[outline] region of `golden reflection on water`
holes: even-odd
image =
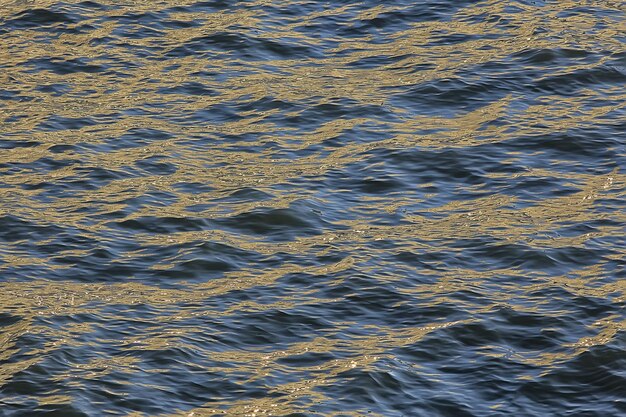
[[[458,76],[462,71],[493,62],[505,61],[527,49],[622,50],[623,22],[599,14],[561,16],[562,11],[589,4],[585,1],[562,1],[539,8],[517,3],[518,13],[507,12],[507,2],[487,1],[460,8],[449,22],[419,21],[387,37],[387,43],[373,43],[371,37],[323,39],[307,36],[301,29],[325,16],[345,17],[345,26],[403,10],[403,6],[379,5],[351,17],[352,4],[280,21],[267,20],[254,10],[170,13],[169,20],[202,24],[178,29],[159,28],[156,35],[126,39],[115,47],[93,41],[117,36],[119,14],[158,11],[195,2],[169,1],[134,1],[68,25],[69,29],[92,23],[93,30],[47,38],[40,30],[18,29],[0,36],[1,85],[24,99],[4,101],[0,110],[0,135],[5,139],[37,145],[1,149],[0,162],[26,167],[44,159],[77,161],[53,169],[1,168],[0,215],[12,215],[38,224],[80,229],[83,236],[107,243],[111,214],[125,210],[127,201],[157,190],[173,196],[172,201],[144,205],[114,221],[159,217],[216,219],[231,218],[262,208],[288,208],[297,201],[316,195],[313,189],[282,189],[276,185],[292,183],[297,178],[319,178],[362,161],[366,152],[387,149],[461,150],[589,126],[623,108],[613,104],[626,98],[623,88],[583,89],[573,96],[547,94],[521,109],[514,106],[523,97],[510,92],[480,108],[449,115],[421,114],[395,104],[392,96],[421,83]],[[415,212],[408,211],[399,225],[373,224],[367,219],[336,220],[338,228],[279,242],[223,230],[180,231],[165,234],[136,232],[133,238],[147,248],[123,254],[130,259],[153,247],[212,241],[269,256],[278,253],[312,257],[338,250],[350,254],[339,261],[314,267],[287,262],[264,270],[243,267],[185,289],[163,288],[145,283],[84,283],[45,280],[14,282],[9,276],[0,285],[0,311],[21,317],[21,321],[3,328],[0,337],[0,360],[9,360],[17,351],[14,340],[26,333],[48,332],[50,343],[33,349],[29,358],[0,366],[0,387],[60,345],[71,345],[94,330],[89,323],[54,328],[35,323],[37,318],[97,313],[108,304],[149,306],[169,311],[185,304],[201,303],[237,290],[277,287],[287,274],[336,275],[338,285],[351,270],[369,271],[380,283],[399,282],[398,292],[427,299],[433,306],[449,302],[477,314],[505,305],[520,311],[560,315],[545,308],[531,295],[543,289],[564,288],[575,297],[608,298],[624,303],[625,281],[605,282],[606,266],[594,265],[556,276],[539,271],[532,285],[523,286],[497,277],[526,275],[525,267],[472,269],[452,267],[420,272],[437,278],[432,283],[407,286],[402,277],[375,272],[390,261],[381,258],[376,268],[367,263],[385,254],[370,243],[389,240],[398,245],[389,253],[419,253],[433,247],[460,254],[451,244],[455,240],[487,236],[500,242],[545,249],[582,247],[594,239],[619,235],[626,218],[624,211],[599,212],[605,198],[624,198],[626,176],[618,168],[607,174],[564,172],[558,167],[531,167],[514,178],[560,178],[579,190],[562,196],[545,197],[528,206],[515,196],[501,193],[450,201]],[[263,398],[232,403],[218,401],[170,416],[247,415],[283,415],[300,411],[303,404],[328,401],[320,389],[349,368],[368,369],[395,348],[413,344],[430,333],[462,322],[437,321],[427,326],[400,329],[371,326],[370,336],[346,340],[332,339],[352,323],[334,322],[334,332],[272,352],[229,350],[209,353],[213,360],[234,363],[255,382],[282,368],[276,360],[309,352],[350,351],[353,355],[301,370],[301,379],[271,388],[280,399]],[[239,114],[240,120],[215,122],[184,120],[192,114],[221,106],[252,104],[267,97],[286,103],[333,104],[347,97],[357,105],[379,105],[392,115],[381,130],[394,133],[374,141],[350,142],[323,151],[305,152],[350,130],[382,122],[365,117],[334,118],[309,131],[278,122],[302,111],[252,110]],[[320,47],[326,42],[337,42],[322,58],[303,57],[243,62],[224,51],[205,57],[167,55],[174,48],[210,34],[232,31],[236,26],[246,33],[259,32],[259,38],[289,38],[301,44]],[[154,327],[119,342],[135,348],[158,349],[181,344],[200,329],[182,326],[176,334],[161,334],[159,326],[202,315],[215,318],[276,309],[288,310],[315,300],[320,305],[342,299],[321,299],[312,289],[271,303],[236,301],[223,310],[180,309],[171,315],[155,316]],[[614,315],[597,321],[587,336],[555,353],[518,352],[521,361],[548,369],[570,359],[591,346],[605,344],[626,327],[623,316]],[[138,162],[161,156],[176,169],[166,174],[146,173],[115,179],[91,189],[70,189],[61,199],[43,199],[38,184],[63,184],[85,175],[80,168],[97,167],[114,172],[139,174]],[[9,246],[0,248],[0,274],[18,267],[40,265],[58,269],[73,267],[52,262],[64,256],[89,257],[92,251],[72,247],[44,257]],[[130,355],[89,360],[56,377],[63,381],[78,370],[85,378],[96,379],[113,370],[138,370],[142,361]],[[392,198],[358,197],[351,210],[393,214],[421,202],[398,194]],[[94,65],[110,66],[111,72],[61,74],[36,68],[38,59],[83,59]],[[136,128],[167,132],[170,136],[134,147],[115,148],[115,139]],[[241,188],[254,188],[271,196],[267,200],[213,204],[192,212],[191,207],[222,198]],[[601,216],[614,222],[574,236],[559,236],[563,222],[588,223]],[[199,82],[216,95],[165,94],[158,92],[192,82]],[[51,118],[90,119],[93,123],[63,130],[41,129]],[[548,72],[552,78],[594,68],[609,60],[604,58]],[[450,294],[489,290],[489,300],[480,305],[467,301],[464,305]],[[33,6],[34,2],[3,1],[3,17],[12,16]],[[401,57],[392,63],[365,69],[351,63],[383,56]],[[191,193],[180,192],[177,184],[199,182],[213,188]],[[452,33],[473,36],[461,44],[433,42]],[[219,139],[224,135],[247,137],[249,150]],[[69,398],[60,394],[38,398],[41,404],[66,403]],[[154,271],[175,268],[176,256],[150,266]],[[67,93],[57,96],[41,90],[41,86],[66,85]],[[296,2],[259,0],[252,7],[292,5]],[[599,1],[596,7],[624,11],[620,2]],[[87,145],[87,149],[53,152],[56,145]],[[510,173],[485,173],[486,178],[506,180]],[[142,60],[136,50],[162,48]],[[199,149],[193,139],[208,138],[212,145]],[[622,260],[624,252],[604,254],[605,259]],[[57,2],[37,1],[37,8],[47,8]],[[208,70],[223,77],[208,77],[200,73]],[[234,370],[224,367],[212,371],[229,373]]]

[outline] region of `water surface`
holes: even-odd
[[[616,416],[626,414],[625,212],[626,34],[624,3],[617,1],[283,1],[95,1],[2,0],[0,10],[0,416],[164,416]]]

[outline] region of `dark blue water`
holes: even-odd
[[[625,8],[616,1],[219,1],[47,1],[4,0],[0,6],[0,417],[165,416],[615,416],[626,415],[626,178],[625,174],[626,108]]]

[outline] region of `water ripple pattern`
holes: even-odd
[[[623,2],[610,0],[425,1],[185,0],[87,1],[1,0],[0,12],[0,417],[158,416],[163,417],[251,416],[626,416],[626,164],[626,9]]]

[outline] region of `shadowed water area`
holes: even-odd
[[[611,416],[626,415],[625,211],[626,73],[626,9],[622,1],[360,1],[95,1],[0,0],[0,417],[157,416]]]

